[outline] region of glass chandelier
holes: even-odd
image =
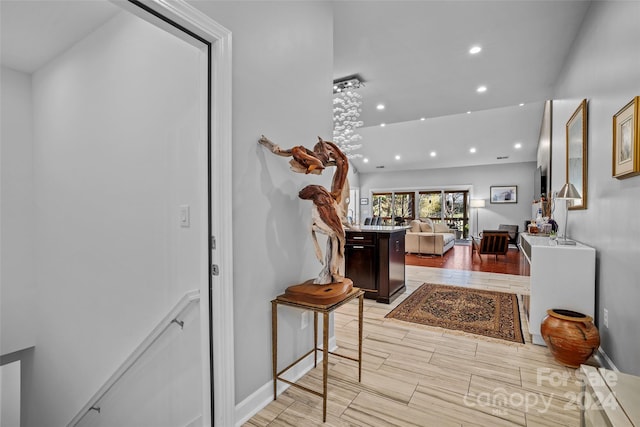
[[[344,79],[334,81],[333,119],[334,123],[333,137],[333,141],[349,159],[361,157],[363,155],[353,152],[361,148],[362,144],[358,143],[362,138],[356,130],[364,124],[359,118],[361,113],[362,97],[355,90],[363,84],[359,78],[351,77]]]

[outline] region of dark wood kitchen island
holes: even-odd
[[[375,299],[379,302],[389,303],[406,290],[405,279],[405,241],[406,227],[386,226],[362,226],[357,230],[346,230],[345,261],[345,276],[351,279],[354,285],[364,290],[366,298]]]

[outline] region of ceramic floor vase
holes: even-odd
[[[546,316],[543,320],[541,326],[541,335],[557,362],[569,367],[576,368],[585,362],[597,351],[600,341],[599,333],[591,317],[575,311],[559,309],[549,309]]]

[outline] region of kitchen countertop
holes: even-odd
[[[393,233],[401,230],[405,230],[410,229],[410,226],[366,226],[354,226],[350,229],[346,229],[347,232],[351,231],[352,232],[367,232],[388,233]]]

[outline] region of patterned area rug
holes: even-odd
[[[389,313],[385,317],[409,322],[455,330],[524,344],[521,326],[517,296],[513,294],[453,286],[425,283]]]

